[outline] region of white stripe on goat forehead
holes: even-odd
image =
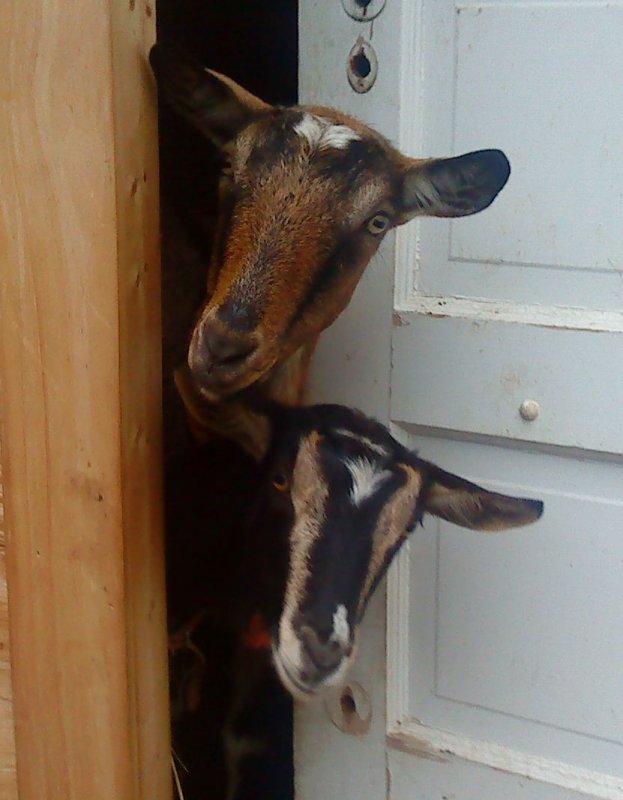
[[[360,435],[350,430],[339,428],[334,431],[335,434],[357,441],[366,448],[375,453],[386,458],[389,454],[388,450],[383,446],[375,442],[368,437],[363,435]]]
[[[311,147],[343,149],[347,148],[350,142],[359,140],[361,136],[349,126],[335,124],[324,118],[305,111],[302,117],[293,127],[296,133],[307,141]]]
[[[387,479],[391,476],[391,472],[382,468],[377,464],[364,457],[347,460],[344,463],[352,478],[352,486],[350,492],[350,499],[353,505],[357,506],[374,494]]]

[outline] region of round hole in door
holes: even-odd
[[[360,36],[348,55],[347,68],[347,74],[350,85],[357,93],[364,93],[369,91],[375,83],[378,70],[378,61],[375,50],[370,43]]]
[[[335,690],[325,699],[325,711],[334,725],[343,732],[352,735],[365,735],[370,728],[372,713],[370,698],[364,688],[358,682],[352,681],[344,687]]]

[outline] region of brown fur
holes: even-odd
[[[412,159],[400,153],[382,135],[351,116],[322,106],[272,107],[226,77],[210,71],[172,49],[157,45],[150,55],[163,95],[172,107],[218,147],[226,164],[219,187],[219,212],[214,246],[207,274],[205,300],[197,316],[188,351],[188,363],[199,392],[210,402],[220,401],[255,383],[267,398],[294,403],[301,401],[309,361],[320,333],[335,320],[348,303],[363,272],[387,231],[417,215],[460,216],[474,213],[489,205],[505,183],[509,173],[508,161],[500,151],[482,151],[451,159]],[[380,228],[370,223],[381,218]]]

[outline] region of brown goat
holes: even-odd
[[[319,335],[346,307],[364,270],[387,232],[418,215],[453,217],[470,215],[487,207],[506,183],[511,168],[500,150],[483,150],[448,159],[412,159],[400,153],[380,134],[359,121],[333,109],[312,106],[278,107],[268,105],[223,75],[207,70],[174,48],[156,44],[149,55],[164,100],[215,145],[222,159],[218,217],[203,299],[197,315],[188,350],[188,364],[200,393],[210,401],[220,400],[259,381],[266,396],[289,403],[301,401],[308,363]],[[178,267],[172,281],[183,281],[183,264]],[[197,271],[196,258],[189,269]]]

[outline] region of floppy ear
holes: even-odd
[[[403,222],[417,215],[444,217],[459,217],[476,213],[489,206],[506,183],[510,173],[510,165],[504,153],[499,150],[482,150],[447,159],[408,160],[401,186],[401,196],[397,203],[404,213]]]
[[[221,146],[232,138],[256,115],[269,110],[271,106],[250,93],[226,76],[205,68],[174,45],[156,44],[151,49],[149,59],[163,97],[170,106],[189,121],[216,145]]]
[[[269,448],[272,435],[272,421],[269,410],[258,410],[242,400],[232,399],[222,402],[211,403],[205,400],[196,389],[188,367],[181,367],[174,372],[175,384],[185,408],[193,435],[200,442],[206,443],[216,435],[235,442],[259,462],[263,460]]]
[[[452,474],[431,465],[426,488],[424,511],[466,528],[488,531],[498,531],[522,526],[535,522],[543,514],[543,503],[537,500],[513,497],[491,492]]]

